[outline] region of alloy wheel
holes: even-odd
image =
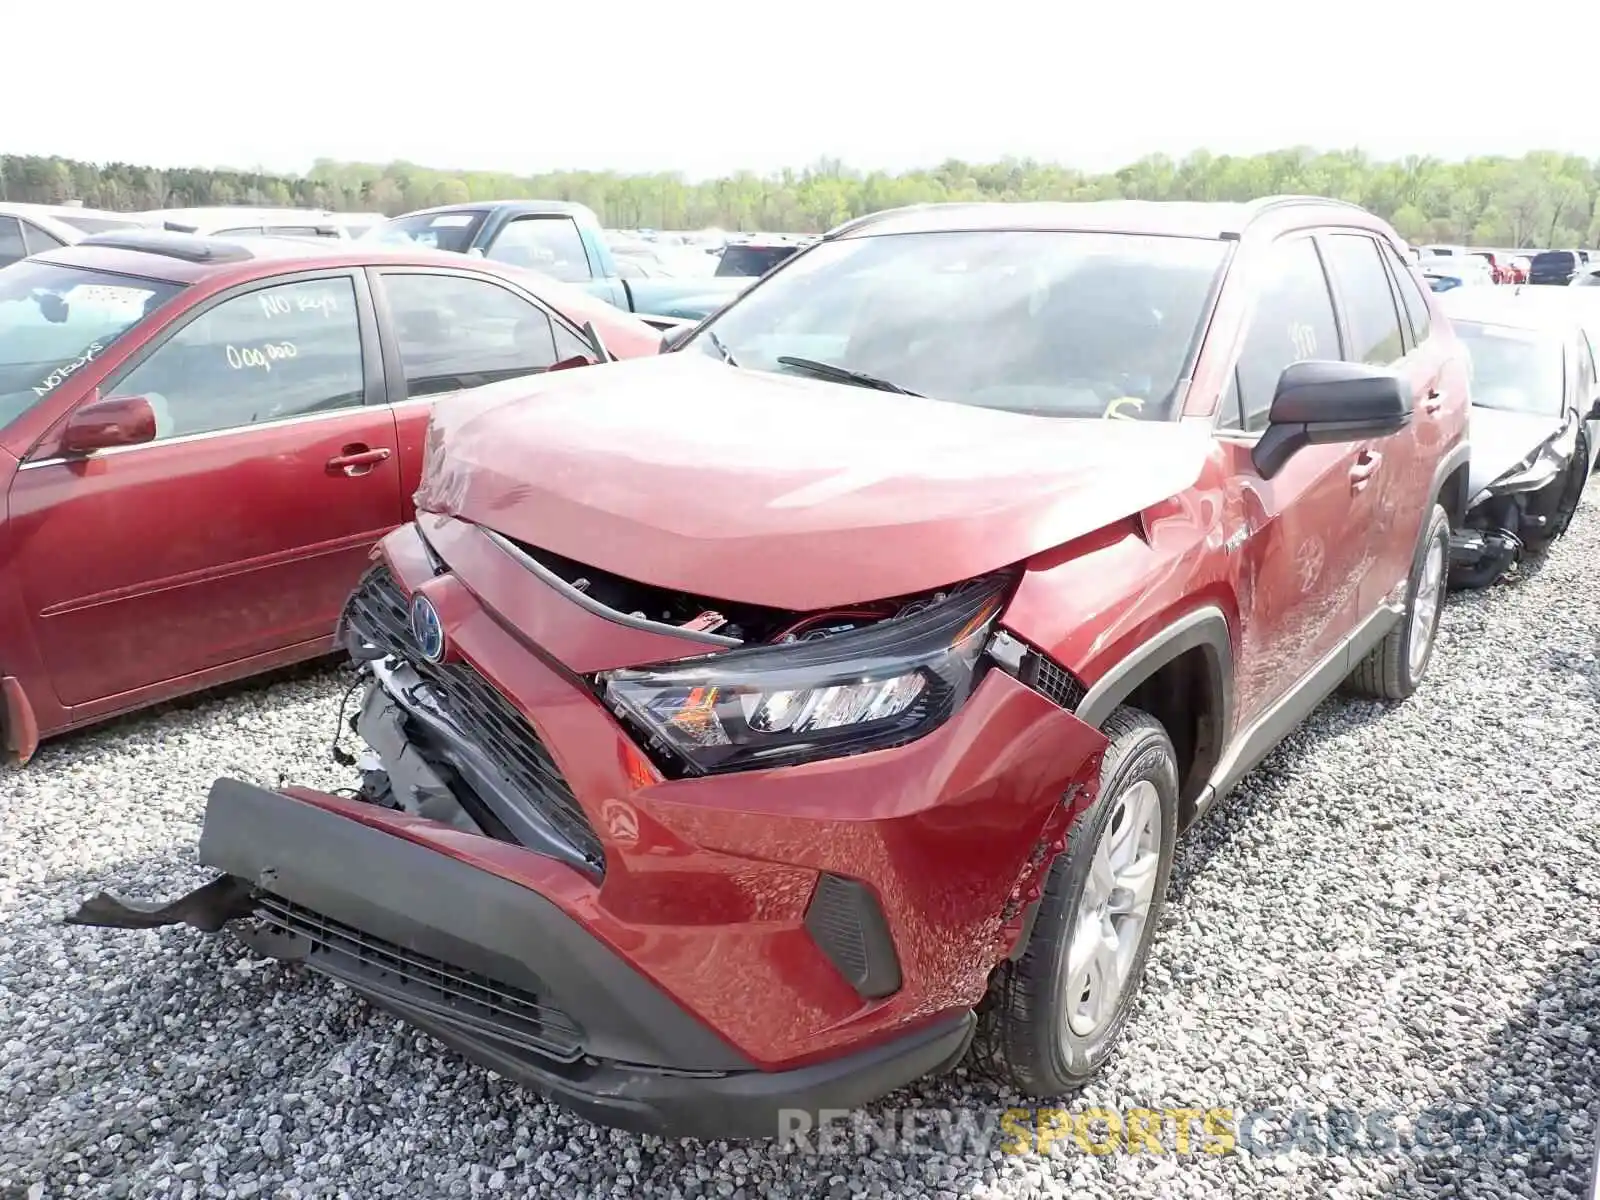
[[[1063,962],[1066,1027],[1078,1038],[1091,1038],[1114,1017],[1142,942],[1160,868],[1164,816],[1155,784],[1139,779],[1121,793],[1095,847]]]
[[[1442,601],[1445,549],[1439,539],[1432,539],[1430,544],[1413,601],[1409,645],[1409,667],[1413,680],[1419,674],[1427,658],[1436,630]]]

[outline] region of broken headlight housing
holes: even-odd
[[[650,750],[687,775],[787,765],[885,748],[915,739],[943,722],[972,691],[986,638],[1002,608],[1010,580],[993,576],[961,586],[940,598],[869,626],[820,639],[735,650],[687,663],[606,672],[597,677],[607,706],[646,735]]]
[[[1544,442],[1510,469],[1488,485],[1477,499],[1538,491],[1552,482],[1567,468],[1576,449],[1578,424],[1569,413],[1568,419],[1559,433]]]

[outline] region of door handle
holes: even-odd
[[[326,469],[330,472],[342,471],[347,477],[356,477],[370,472],[374,466],[387,460],[393,452],[388,448],[371,448],[360,442],[343,447],[340,453],[327,460]]]
[[[1359,492],[1368,485],[1382,461],[1382,455],[1372,450],[1363,450],[1358,457],[1356,464],[1349,471],[1352,492]]]
[[[1429,415],[1437,414],[1443,406],[1443,394],[1436,386],[1429,389],[1422,406],[1425,413]]]

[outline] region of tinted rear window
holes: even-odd
[[[153,309],[181,290],[179,285],[56,265],[36,260],[26,260],[0,271],[0,428],[9,424],[94,360]]]
[[[1576,264],[1576,256],[1570,251],[1547,251],[1535,255],[1532,260],[1533,269],[1547,269],[1569,271],[1573,270]]]
[[[756,246],[736,245],[725,248],[715,273],[720,276],[760,276],[796,252],[799,247],[791,246],[760,247]]]

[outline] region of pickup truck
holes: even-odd
[[[364,235],[375,240],[413,244],[481,257],[531,269],[587,290],[619,308],[644,316],[696,321],[723,306],[755,281],[752,277],[656,278],[624,278],[605,240],[599,218],[589,207],[573,202],[532,200],[456,204],[416,211],[391,218]]]

